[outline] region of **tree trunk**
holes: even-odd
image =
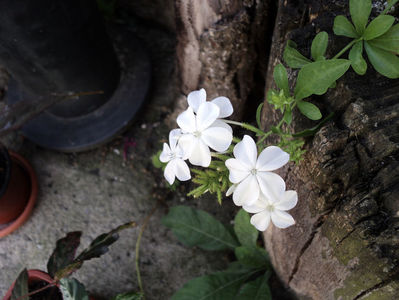
[[[265,233],[266,246],[274,266],[281,279],[299,295],[310,299],[399,299],[399,274],[398,270],[399,248],[398,220],[399,202],[397,195],[399,184],[399,134],[398,130],[399,102],[399,81],[385,78],[376,73],[369,64],[366,76],[358,76],[351,69],[325,96],[311,97],[312,101],[322,108],[325,117],[330,111],[335,112],[334,120],[322,128],[313,139],[308,139],[306,158],[298,165],[291,164],[285,171],[287,187],[298,191],[299,204],[291,211],[298,224],[286,230],[280,230],[275,227],[269,228]],[[346,45],[347,39],[332,35],[333,18],[340,14],[349,14],[348,1],[292,0],[280,1],[273,40],[266,83],[267,88],[272,86],[273,67],[282,60],[282,53],[288,38],[297,43],[301,52],[308,57],[311,41],[317,32],[324,30],[329,33],[329,58]],[[278,116],[266,103],[262,118],[267,128]],[[300,129],[311,124],[297,113],[293,123],[294,128]]]

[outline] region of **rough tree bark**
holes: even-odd
[[[335,119],[319,131],[314,138],[308,141],[306,157],[298,166],[291,165],[285,172],[287,186],[298,191],[300,204],[291,211],[298,224],[286,230],[271,228],[265,233],[266,245],[275,268],[281,279],[299,295],[310,299],[399,299],[399,219],[399,200],[397,195],[399,179],[399,132],[398,128],[399,104],[399,81],[387,79],[374,72],[370,65],[367,74],[361,78],[351,70],[339,81],[337,87],[322,97],[311,97],[312,101],[322,108],[324,115],[331,111],[335,112]],[[330,54],[336,54],[348,41],[332,34],[333,18],[339,14],[348,14],[348,1],[293,0],[280,2],[274,33],[266,85],[271,87],[273,67],[282,60],[283,49],[288,38],[297,42],[301,51],[309,57],[310,43],[316,33],[324,29],[330,34]],[[266,105],[263,115],[265,126],[270,125],[270,116],[279,117]],[[298,129],[305,126],[304,118],[298,115],[293,126]]]
[[[367,74],[361,77],[350,71],[339,81],[337,87],[322,97],[312,97],[326,116],[331,111],[335,112],[334,120],[325,126],[306,144],[307,152],[301,164],[290,166],[283,170],[288,188],[297,190],[300,199],[297,207],[291,211],[298,224],[284,231],[271,227],[265,234],[266,245],[275,269],[284,283],[295,291],[301,299],[399,299],[399,222],[398,218],[399,202],[397,195],[399,179],[399,134],[398,130],[399,104],[399,81],[386,79],[369,68]],[[175,0],[178,69],[181,77],[181,89],[184,94],[203,86],[211,96],[226,95],[231,99],[240,119],[245,106],[265,93],[258,90],[266,84],[266,89],[272,86],[272,68],[281,61],[283,49],[288,38],[298,43],[301,52],[308,55],[311,40],[318,31],[326,30],[330,37],[330,54],[338,52],[348,41],[339,37],[334,37],[331,30],[334,17],[339,14],[348,14],[348,0],[280,0],[279,4],[267,72],[268,39],[266,35],[271,28],[270,23],[274,21],[274,1],[217,0]],[[263,123],[266,129],[280,117],[265,103],[263,114]],[[297,130],[314,125],[299,115],[295,115],[293,125]]]

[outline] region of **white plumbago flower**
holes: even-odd
[[[233,107],[230,101],[227,97],[221,96],[217,97],[210,101],[211,103],[216,104],[219,108],[219,114],[214,122],[210,127],[222,127],[227,129],[232,132],[231,126],[225,123],[221,118],[226,118],[232,115],[233,111]],[[192,108],[194,113],[197,113],[200,105],[206,102],[206,92],[204,88],[188,93],[187,99],[188,105]]]
[[[172,185],[176,177],[181,181],[186,181],[191,179],[190,171],[188,165],[184,160],[187,159],[187,154],[181,146],[177,144],[179,138],[182,134],[180,129],[175,129],[170,132],[169,137],[169,145],[165,143],[163,145],[163,150],[160,155],[160,162],[168,163],[164,171],[164,175],[167,181]]]
[[[178,116],[177,123],[182,131],[182,135],[179,139],[179,145],[188,153],[189,161],[194,165],[205,167],[209,167],[211,160],[211,155],[209,147],[218,152],[226,151],[232,142],[232,132],[224,127],[212,126],[220,114],[220,109],[216,104],[209,102],[205,102],[200,104],[195,115],[192,108],[190,107]]]
[[[261,193],[260,197],[256,203],[252,205],[244,205],[243,209],[250,213],[255,213],[250,220],[251,224],[255,226],[259,231],[265,231],[268,227],[271,220],[275,226],[279,228],[286,228],[290,226],[295,224],[293,217],[288,213],[286,211],[291,209],[296,206],[298,198],[296,191],[291,190],[287,191],[282,190],[283,186],[275,187],[273,193],[275,198],[268,198]]]
[[[289,154],[285,152],[276,146],[270,146],[264,149],[258,157],[256,144],[250,136],[245,135],[242,141],[238,143],[234,148],[234,158],[228,159],[225,163],[230,172],[229,179],[233,184],[237,184],[233,194],[233,201],[237,206],[248,205],[253,205],[259,198],[261,192],[269,199],[273,199],[273,186],[282,186],[285,191],[285,182],[280,176],[272,172],[286,164],[289,160]]]

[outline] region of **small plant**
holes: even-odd
[[[102,234],[93,240],[89,246],[76,256],[76,251],[80,244],[81,231],[70,232],[63,238],[56,242],[56,247],[49,259],[47,265],[47,271],[53,281],[47,284],[40,283],[33,286],[28,284],[28,272],[26,268],[20,273],[15,282],[11,295],[10,300],[34,299],[47,300],[61,299],[68,300],[89,300],[88,294],[83,284],[76,279],[70,277],[74,272],[81,268],[84,262],[91,259],[99,257],[108,252],[109,246],[118,240],[120,231],[128,228],[135,227],[137,223],[132,222],[121,225],[107,233]],[[142,293],[127,293],[116,296],[116,300],[142,299]]]

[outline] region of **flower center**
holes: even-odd
[[[201,136],[201,132],[199,131],[195,131],[193,134],[195,137],[200,138]]]
[[[276,209],[275,208],[273,204],[269,204],[266,208],[266,210],[270,211],[268,212],[272,212]]]
[[[171,161],[172,160],[176,158],[176,153],[172,152],[174,153],[169,153],[169,157]]]
[[[251,175],[256,175],[257,173],[257,169],[253,168],[255,169],[253,169],[250,171]]]

